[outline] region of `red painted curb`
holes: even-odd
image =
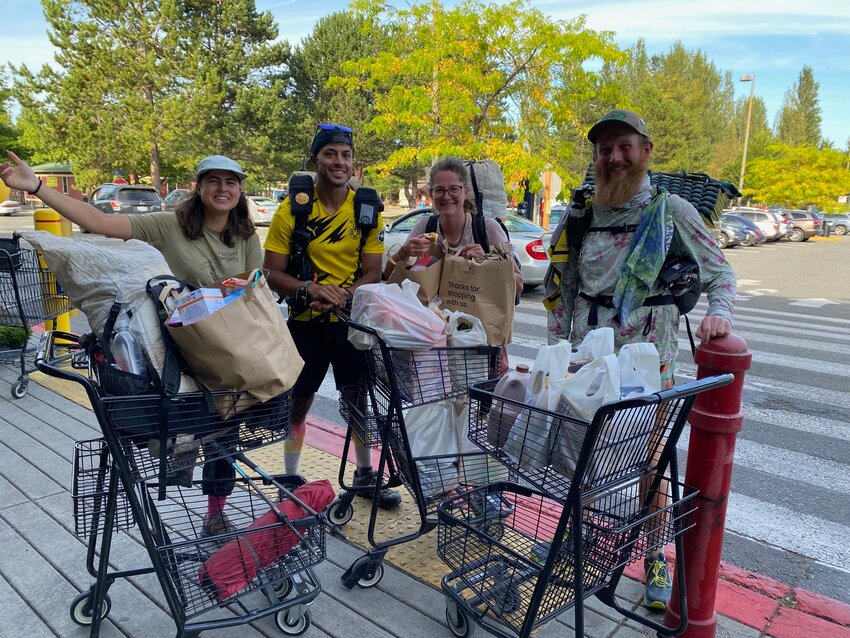
[[[809,615],[793,609],[782,607],[767,629],[765,634],[773,638],[799,638],[803,636],[808,636],[820,638],[850,638],[850,629],[829,622],[818,617]]]

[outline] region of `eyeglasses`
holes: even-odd
[[[437,187],[431,188],[431,193],[434,197],[439,198],[443,196],[447,193],[452,197],[458,197],[462,192],[464,187],[460,185],[453,185],[447,188],[441,187]]]
[[[348,127],[340,125],[321,123],[317,124],[317,130],[332,131],[338,131],[349,134],[352,134],[352,129]]]

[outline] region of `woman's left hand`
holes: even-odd
[[[467,259],[483,259],[485,256],[484,252],[482,248],[479,244],[469,244],[471,245],[464,246],[458,255]]]
[[[697,338],[701,339],[701,343],[706,344],[710,342],[712,338],[722,337],[731,332],[731,324],[725,318],[717,316],[705,316],[695,332]]]

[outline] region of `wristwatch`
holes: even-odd
[[[299,287],[296,292],[295,297],[296,301],[302,301],[305,303],[309,303],[307,289],[311,281],[304,281]]]

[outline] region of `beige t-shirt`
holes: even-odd
[[[235,247],[229,247],[221,241],[219,233],[205,227],[204,236],[196,240],[188,240],[180,227],[175,212],[157,212],[148,214],[130,215],[133,238],[148,242],[161,252],[175,277],[199,286],[205,286],[237,274],[262,267],[262,252],[258,237],[255,233],[249,237],[237,237]]]

